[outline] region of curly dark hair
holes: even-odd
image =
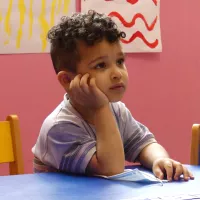
[[[89,47],[105,39],[110,43],[113,43],[126,36],[125,33],[118,30],[117,26],[113,20],[109,17],[103,14],[98,13],[92,10],[91,10],[86,13],[74,13],[71,17],[65,16],[61,18],[61,22],[57,25],[51,28],[47,36],[51,44],[51,48],[50,53],[53,65],[56,73],[60,72],[59,71],[67,69],[71,72],[76,73],[76,64],[81,60],[77,47],[77,41],[84,41]]]

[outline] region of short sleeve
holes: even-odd
[[[90,160],[96,151],[96,142],[94,138],[90,137],[88,133],[81,127],[75,124],[68,122],[63,122],[53,126],[48,133],[46,144],[47,144],[47,150],[45,155],[43,158],[43,162],[49,164],[57,169],[65,172],[76,173],[84,174],[87,166]]]
[[[139,122],[134,119],[131,114],[129,110],[123,104],[123,110],[121,110],[121,115],[124,126],[123,131],[124,149],[125,153],[125,157],[127,161],[131,162],[135,162],[138,156],[142,150],[143,148],[152,143],[155,143],[156,141],[153,134],[150,132],[148,128]]]

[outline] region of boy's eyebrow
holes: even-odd
[[[91,61],[88,65],[92,65],[92,63],[94,63],[98,61],[99,60],[101,60],[107,58],[109,56],[102,56],[98,57]]]
[[[120,52],[116,55],[125,57],[127,55],[125,53],[121,52]]]
[[[94,63],[98,61],[99,60],[101,60],[106,58],[109,56],[102,56],[98,57],[91,61],[88,65],[92,65],[92,63]],[[121,52],[120,52],[116,55],[125,57],[125,53]]]

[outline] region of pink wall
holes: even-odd
[[[198,112],[200,111],[200,85],[199,81],[200,67],[200,58],[199,54],[200,40],[200,28],[199,23],[200,14],[199,10],[200,4],[200,0],[187,1],[177,0],[172,2],[170,1],[161,1],[161,17],[163,48],[162,54],[128,54],[127,65],[130,78],[129,88],[127,93],[124,98],[124,101],[130,109],[134,117],[148,126],[155,135],[160,143],[164,145],[172,157],[179,160],[184,163],[189,163],[190,139],[191,127],[193,123],[200,122],[200,116]],[[0,119],[3,120],[7,114],[14,113],[19,115],[21,123],[21,129],[25,167],[25,173],[32,173],[32,156],[31,149],[36,140],[42,121],[48,114],[62,99],[64,92],[57,82],[56,77],[52,68],[50,59],[47,54],[20,54],[18,55],[0,55],[0,88],[1,94]],[[0,167],[0,175],[5,172],[7,166]]]

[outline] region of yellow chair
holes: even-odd
[[[192,129],[192,136],[191,145],[190,160],[190,164],[193,165],[200,165],[200,124],[193,124]]]
[[[0,163],[9,163],[9,169],[10,175],[23,174],[24,172],[23,160],[21,143],[20,134],[19,120],[17,115],[8,115],[6,121],[0,121]]]

